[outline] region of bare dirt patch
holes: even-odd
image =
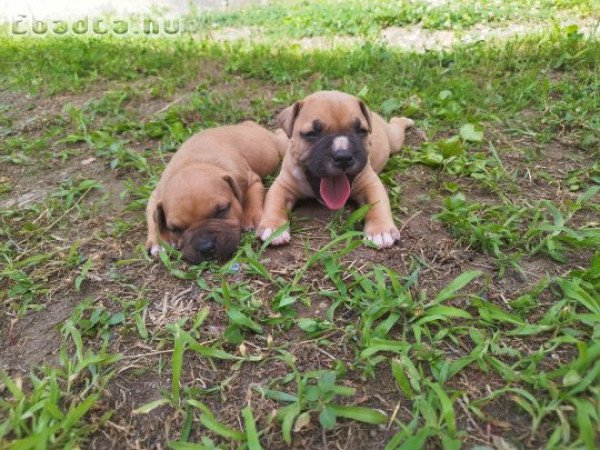
[[[111,170],[106,161],[83,148],[75,158],[42,166],[4,168],[15,188],[1,199],[3,208],[23,207],[43,199],[67,178],[90,178],[101,181],[109,196],[91,216],[54,231],[52,236],[65,247],[52,263],[58,266],[69,245],[80,239],[82,252],[94,262],[79,291],[72,284],[80,269],[57,269],[45,280],[53,289],[42,310],[17,319],[5,315],[0,321],[0,341],[8,344],[0,349],[0,367],[14,374],[43,363],[55,364],[60,341],[57,329],[81,301],[90,297],[95,305],[117,313],[126,301],[148,300],[143,319],[153,339],[141,339],[132,324],[110,332],[109,345],[111,352],[124,355],[89,420],[93,421],[110,411],[113,415],[92,437],[89,448],[158,448],[179,437],[185,416],[167,405],[146,414],[133,414],[134,409],[167,393],[172,382],[169,325],[192,318],[206,305],[211,309],[210,321],[202,325],[199,334],[208,345],[221,338],[229,324],[225,307],[206,298],[209,293],[201,288],[197,280],[179,280],[161,263],[144,258],[144,211],[126,211],[127,199],[120,198],[127,178],[137,187],[149,181],[133,170]],[[286,448],[272,412],[283,405],[259,396],[255,388],[289,373],[289,367],[275,357],[280,355],[267,341],[268,333],[274,330],[273,345],[291,352],[300,372],[335,368],[338,362],[350,367],[343,385],[357,389],[351,403],[378,409],[409,422],[412,416],[411,403],[398,391],[388,366],[375,368],[373,376],[366,377],[352,367],[357,362],[352,342],[343,330],[361,319],[352,311],[337,316],[334,330],[325,336],[333,344],[325,346],[296,326],[283,330],[266,327],[265,335],[245,334],[246,351],[263,355],[263,361],[233,369],[231,363],[212,361],[190,352],[186,354],[181,386],[200,390],[198,395],[222,422],[238,430],[242,422],[239,412],[250,400],[266,447],[275,449]],[[455,178],[424,166],[412,166],[394,177],[401,189],[400,209],[396,212],[402,232],[402,242],[386,252],[360,246],[344,258],[345,265],[366,272],[376,265],[384,265],[404,277],[420,266],[420,282],[414,294],[434,295],[460,274],[470,270],[481,270],[484,275],[469,286],[467,293],[480,295],[501,307],[536,284],[542,277],[562,274],[589,261],[589,252],[577,254],[565,265],[540,256],[523,259],[524,274],[508,271],[505,277],[498,279],[493,257],[458,244],[448,229],[432,217],[442,209],[441,181]],[[304,202],[294,210],[292,244],[266,250],[261,259],[272,275],[290,279],[312,253],[330,241],[333,214],[317,202]],[[310,424],[295,435],[295,448],[382,448],[398,427],[371,427],[346,421],[330,432],[322,432],[314,413]],[[487,404],[483,420],[457,409],[457,422],[472,434],[467,438],[470,443],[489,443],[499,436],[525,436],[529,422],[515,406],[498,401]],[[140,120],[158,116],[173,106],[186,103],[189,93],[204,79],[200,77],[165,100],[142,95],[126,105],[129,110],[138,110]],[[590,160],[573,158],[570,149],[554,142],[539,147],[544,157],[534,171],[544,170],[563,178],[566,171],[587,164]],[[475,397],[486,396],[490,389],[503,387],[504,382],[475,368],[462,372],[458,381]],[[330,301],[315,290],[306,303],[295,305],[298,317],[325,320]],[[558,196],[550,183],[519,182],[519,198],[534,201],[541,198],[572,199],[572,195]],[[276,288],[261,280],[254,279],[242,270],[225,278],[232,284],[249,281],[264,304],[260,311],[271,311],[269,302]],[[238,80],[234,83],[222,82],[214,90],[234,94],[260,88],[258,80]],[[302,283],[320,288],[331,288],[320,264],[308,270]],[[472,182],[461,181],[478,200],[493,202],[494,195]],[[502,157],[509,170],[525,164],[517,150]],[[219,288],[219,275],[206,271],[200,277],[213,289]],[[120,236],[111,231],[113,222],[119,218],[132,226]],[[30,110],[17,104],[13,119],[22,124]],[[449,304],[467,310],[471,308],[466,295]],[[447,358],[465,354],[469,349],[458,346],[449,350]],[[407,144],[417,147],[423,136],[411,132]],[[20,133],[32,132],[41,122],[36,120],[21,128]],[[132,149],[140,152],[155,142],[137,142]],[[225,349],[232,354],[241,355],[240,347],[229,343]],[[190,435],[194,440],[207,433],[195,426]],[[87,101],[84,96],[62,100],[84,105]],[[248,97],[238,103],[243,110],[251,111]],[[102,196],[102,191],[89,198],[88,207]],[[211,82],[218,78],[220,68],[215,68]],[[542,430],[539,443],[552,430]],[[4,101],[22,101],[17,94]],[[274,108],[274,101],[267,95],[265,102]],[[53,114],[63,114],[58,105]],[[534,448],[538,441],[527,443]]]
[[[0,348],[0,369],[9,371],[13,373],[28,371],[30,367],[42,364],[56,364],[58,360],[58,351],[61,339],[58,331],[62,322],[70,316],[74,307],[79,303],[79,299],[66,297],[50,305],[43,310],[29,315],[21,320],[7,320],[6,316],[0,319],[0,340],[3,344]]]

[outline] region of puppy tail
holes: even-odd
[[[283,159],[288,147],[289,143],[289,139],[287,135],[283,129],[278,129],[274,132],[275,140],[280,159]]]
[[[399,151],[402,147],[404,143],[405,133],[406,129],[411,127],[415,124],[413,120],[405,117],[395,117],[390,120],[387,130],[388,137],[390,144],[391,153],[395,153]]]

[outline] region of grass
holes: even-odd
[[[583,1],[484,1],[470,2],[466,1],[442,2],[435,4],[416,0],[352,1],[328,0],[321,2],[310,2],[299,0],[289,2],[275,1],[261,7],[253,7],[231,12],[196,13],[188,18],[187,29],[205,33],[206,28],[219,29],[223,27],[254,27],[260,29],[262,36],[266,35],[275,39],[284,36],[297,39],[317,36],[340,35],[373,37],[383,28],[418,24],[427,29],[441,30],[446,29],[467,29],[479,24],[500,24],[516,20],[523,21],[535,19],[544,21],[555,18],[557,14],[568,12],[582,16],[593,15],[598,5],[595,0]]]
[[[222,43],[183,36],[169,39],[16,39],[0,36],[1,109],[0,228],[0,338],[7,343],[0,351],[0,448],[104,448],[110,444],[196,448],[270,448],[305,447],[390,448],[597,448],[600,431],[599,392],[600,255],[598,249],[600,106],[598,73],[600,43],[583,36],[576,27],[558,28],[496,44],[478,43],[448,51],[412,54],[378,44],[358,44],[345,49],[306,51],[292,44]],[[384,116],[409,115],[422,131],[410,133],[407,147],[390,161],[383,175],[404,240],[389,253],[366,248],[359,230],[365,209],[327,215],[318,205],[303,205],[295,212],[293,244],[281,250],[270,249],[246,235],[232,261],[188,266],[172,248],[152,262],[144,250],[144,205],[165,164],[182,141],[201,128],[253,118],[272,126],[275,112],[313,90],[333,88],[355,93]],[[593,14],[592,2],[540,2],[538,10],[517,2],[443,5],[428,9],[415,1],[398,11],[391,2],[359,4],[294,2],[292,14],[279,3],[242,14],[210,14],[201,20],[221,26],[260,26],[273,36],[370,35],[386,26],[420,22],[428,28],[468,28],[483,21],[539,20],[561,11],[580,15]]]
[[[548,200],[542,200],[532,205],[518,206],[508,202],[488,206],[477,203],[468,203],[463,195],[459,193],[446,199],[443,211],[435,217],[450,226],[454,233],[467,241],[471,245],[476,245],[484,251],[493,254],[497,259],[503,274],[503,266],[514,261],[521,254],[535,255],[543,252],[556,261],[565,262],[567,247],[578,248],[586,247],[597,248],[600,244],[600,231],[594,222],[587,223],[577,229],[568,228],[568,223],[577,212],[589,205],[585,204],[598,193],[600,188],[596,186],[580,196],[573,203],[569,202],[564,205],[566,212],[561,212],[555,204]],[[512,256],[505,254],[508,249],[517,254]],[[592,204],[593,210],[597,208]]]
[[[90,423],[86,423],[83,418],[90,415],[90,411],[98,401],[101,392],[112,375],[111,366],[119,360],[119,356],[100,351],[91,352],[83,348],[82,335],[76,318],[66,321],[61,330],[66,339],[61,343],[59,364],[57,367],[45,366],[30,373],[29,379],[24,382],[20,376],[12,377],[0,370],[0,378],[8,395],[0,401],[0,409],[3,413],[3,420],[0,429],[0,438],[11,448],[72,448],[109,419],[111,414],[107,412]],[[69,347],[75,347],[74,355],[69,351]]]

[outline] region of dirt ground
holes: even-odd
[[[76,156],[63,160],[53,157],[44,164],[1,164],[0,179],[12,183],[11,193],[0,194],[0,208],[22,210],[43,201],[69,179],[95,179],[104,187],[83,199],[85,212],[66,211],[71,223],[52,230],[52,242],[39,242],[42,249],[56,251],[51,261],[32,275],[49,287],[42,307],[21,317],[7,313],[0,315],[0,368],[22,377],[34,366],[58,364],[61,339],[59,328],[85,298],[112,311],[123,301],[148,300],[144,318],[152,335],[161,336],[153,341],[142,340],[130,326],[110,332],[109,351],[123,355],[88,420],[92,424],[110,412],[107,422],[93,433],[88,448],[167,448],[165,442],[178,438],[185,414],[164,405],[145,415],[132,412],[142,404],[161,398],[161,393],[170,389],[171,344],[164,338],[169,324],[194,316],[207,305],[211,310],[210,320],[199,329],[206,344],[221,338],[228,324],[226,312],[195,280],[177,279],[165,266],[144,256],[145,227],[143,210],[128,210],[129,198],[120,196],[128,185],[143,185],[147,180],[135,170],[111,169],[109,162],[81,143],[74,144]],[[463,272],[481,270],[484,275],[469,285],[469,290],[500,305],[527,292],[544,277],[563,275],[573,268],[585,269],[593,252],[586,250],[572,254],[565,265],[539,255],[523,257],[521,272],[510,268],[501,279],[490,256],[464,245],[457,245],[457,239],[442,223],[431,218],[442,210],[443,183],[453,181],[453,176],[418,164],[393,176],[400,188],[401,208],[396,213],[403,238],[393,249],[382,251],[361,247],[344,256],[344,263],[360,270],[379,264],[403,274],[409,274],[417,261],[421,268],[419,289],[434,294]],[[339,326],[323,337],[334,344],[323,348],[317,339],[310,339],[296,327],[274,337],[270,344],[266,335],[249,335],[244,342],[251,352],[265,357],[261,364],[246,364],[236,370],[231,363],[215,361],[187,353],[181,382],[188,389],[208,390],[218,387],[217,394],[208,395],[205,402],[220,420],[233,426],[240,423],[239,412],[252,396],[255,418],[263,430],[263,446],[270,449],[288,448],[270,418],[280,404],[252,394],[252,387],[286,374],[289,369],[272,348],[282,347],[294,355],[299,372],[335,368],[337,363],[353,361],[353,350],[343,327],[359,320],[351,310],[342,312]],[[334,214],[312,200],[301,203],[293,212],[294,229],[291,245],[265,250],[260,261],[274,274],[289,279],[306,261],[308,256],[331,239],[330,224]],[[8,106],[13,133],[33,141],[52,121],[68,120],[63,108],[66,103],[81,107],[102,96],[107,86],[100,84],[89,92],[46,97],[0,90],[0,104]],[[512,403],[500,399],[486,404],[486,413],[495,420],[483,424],[465,409],[456,411],[460,428],[471,433],[467,439],[471,445],[496,442],[508,433],[517,441],[525,435],[528,448],[538,448],[552,430],[541,428],[534,437],[529,435],[529,417]],[[323,432],[314,422],[295,434],[293,448],[383,449],[398,429],[343,422],[331,432]],[[503,153],[503,162],[509,171],[522,164],[525,147],[538,146],[544,155],[539,168],[561,179],[568,171],[591,165],[590,154],[557,139],[544,144],[516,140],[500,132],[491,139],[500,144],[508,140],[514,151]],[[383,410],[409,423],[412,415],[410,403],[397,389],[389,369],[377,367],[374,376],[367,379],[350,371],[343,384],[357,390],[352,404]],[[578,195],[558,188],[549,179],[535,176],[518,179],[519,197],[522,201],[575,199]],[[503,381],[475,369],[462,372],[451,384],[467,387],[473,398],[503,385]],[[80,241],[80,251],[91,258],[94,263],[79,291],[73,287],[79,271],[66,269],[60,262],[67,258],[70,244]],[[165,101],[137,100],[127,107],[142,121],[155,116],[187,93],[184,89]],[[276,287],[240,271],[229,276],[229,283],[248,283],[256,298],[268,305]],[[314,289],[308,302],[298,306],[298,317],[323,318],[332,301]],[[320,268],[310,268],[305,282],[323,290],[332,287]],[[465,180],[470,197],[484,203],[493,195],[478,183]],[[421,129],[410,130],[406,146],[417,150],[425,138]],[[129,230],[119,237],[111,233],[118,219],[128,224]],[[465,355],[470,349],[459,345],[449,349],[444,357]],[[148,140],[133,145],[140,150],[156,148],[158,141]],[[467,309],[464,296],[448,304]],[[218,279],[209,270],[202,275],[208,284]],[[548,293],[540,314],[556,300]],[[195,428],[190,437],[199,438],[201,432]],[[240,351],[232,344],[227,350],[233,353]],[[582,216],[579,221],[593,220],[591,216]],[[157,154],[153,164],[161,164]],[[210,70],[218,75],[219,67]],[[571,357],[558,353],[557,358]]]

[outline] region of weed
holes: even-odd
[[[291,446],[293,428],[296,432],[309,425],[311,414],[318,414],[320,425],[325,429],[334,429],[338,417],[350,419],[372,424],[382,424],[387,422],[387,416],[379,411],[368,408],[356,406],[346,406],[340,405],[335,402],[336,397],[350,397],[355,394],[355,390],[336,383],[337,375],[334,371],[317,371],[306,374],[300,374],[295,370],[293,379],[296,384],[296,390],[293,394],[286,392],[258,387],[258,392],[267,398],[287,403],[287,405],[277,411],[276,417],[281,423],[284,441]],[[293,365],[291,355],[285,355]]]
[[[469,447],[593,448],[598,439],[599,255],[587,261],[598,246],[598,68],[600,45],[575,26],[510,39],[503,43],[474,43],[443,52],[407,53],[376,40],[384,27],[410,24],[434,29],[466,29],[474,25],[530,18],[536,23],[565,14],[574,19],[597,16],[595,1],[458,2],[433,5],[422,2],[336,2],[280,2],[242,12],[206,14],[198,19],[202,27],[247,26],[262,37],[229,44],[187,34],[169,39],[105,38],[18,39],[0,36],[1,79],[0,148],[0,280],[2,363],[8,361],[0,383],[0,447],[84,447],[105,439],[125,445],[191,448],[321,446],[355,447],[370,439],[382,448]],[[144,206],[170,156],[192,132],[249,118],[271,126],[278,111],[316,89],[340,89],[357,95],[382,116],[408,115],[427,138],[394,156],[381,176],[389,190],[394,213],[419,218],[403,227],[400,246],[380,253],[364,245],[360,224],[369,207],[333,214],[330,221],[311,221],[315,205],[299,207],[291,246],[271,249],[248,232],[231,262],[186,265],[177,250],[167,247],[156,263],[144,251]],[[64,298],[79,304],[61,328],[63,342],[58,363],[29,368],[30,335],[39,334],[53,346],[48,322],[70,305]],[[294,38],[352,34],[358,43],[335,49],[304,49]],[[105,202],[115,177],[126,185],[116,202]],[[48,192],[28,203],[19,200],[41,185]],[[51,364],[55,348],[32,351]],[[127,354],[122,364],[109,350]],[[456,241],[434,223],[439,219]],[[506,267],[520,267],[521,275],[506,271]],[[439,206],[440,191],[451,193]],[[417,191],[418,199],[402,198]]]
[[[85,351],[78,331],[68,322],[63,329],[66,338],[71,337],[76,348],[76,354],[72,357],[68,352],[66,339],[61,348],[60,355],[60,366],[55,368],[47,366],[30,374],[28,381],[24,383],[20,377],[12,378],[0,370],[0,379],[9,395],[0,399],[0,413],[4,417],[0,430],[0,442],[4,446],[27,449],[53,447],[70,448],[86,441],[88,436],[110,417],[112,413],[106,413],[93,423],[87,423],[85,419],[99,399],[100,393],[111,377],[110,368],[120,357],[103,352],[96,354]]]
[[[285,36],[295,38],[325,35],[361,35],[372,36],[382,28],[420,23],[424,28],[439,29],[461,29],[484,23],[504,22],[515,19],[548,18],[568,6],[551,1],[533,2],[534,1],[476,2],[459,1],[432,5],[426,2],[418,1],[348,1],[330,0],[319,2],[309,2],[294,0],[290,2],[275,1],[267,6],[249,8],[235,12],[191,15],[188,19],[186,25],[187,30],[205,32],[207,27],[257,26],[262,32],[273,37]],[[593,11],[592,2],[577,1],[567,5],[571,8],[578,7],[585,14]]]
[[[554,203],[546,199],[530,206],[509,204],[488,206],[477,202],[471,203],[467,202],[464,195],[460,193],[446,199],[444,203],[444,211],[437,215],[436,218],[449,225],[452,231],[462,239],[466,239],[470,245],[476,245],[485,252],[489,252],[498,259],[502,275],[505,265],[517,267],[516,263],[520,255],[529,254],[545,253],[559,262],[564,262],[567,246],[579,248],[596,248],[600,242],[598,228],[586,226],[576,229],[567,226],[573,217],[600,189],[591,188],[573,203],[566,205],[567,211],[560,211]],[[514,252],[512,256],[506,253],[508,251]]]

